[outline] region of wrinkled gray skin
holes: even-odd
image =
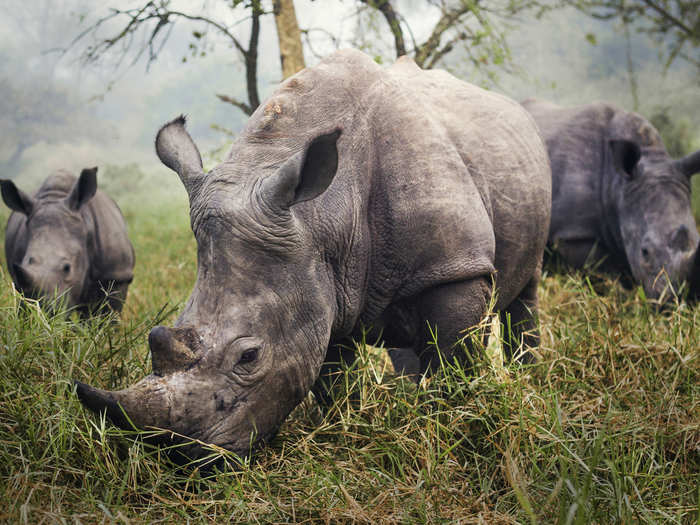
[[[522,103],[535,119],[546,141],[552,168],[552,217],[548,240],[553,252],[560,256],[567,265],[578,268],[594,266],[607,273],[632,277],[635,282],[642,284],[647,297],[661,303],[670,300],[692,273],[693,261],[700,239],[692,213],[690,199],[690,177],[700,171],[700,151],[678,160],[671,159],[656,129],[643,117],[604,103],[565,108],[547,102],[531,99]]]
[[[341,51],[288,79],[255,111],[224,162],[205,175],[198,151],[179,118],[161,128],[155,143],[161,161],[178,173],[189,193],[192,228],[198,244],[198,271],[195,287],[174,328],[155,327],[149,337],[154,372],[128,389],[110,393],[77,382],[77,392],[84,404],[95,411],[104,411],[119,425],[128,426],[119,404],[139,427],[161,427],[244,455],[273,436],[284,419],[312,388],[321,401],[327,400],[324,381],[342,356],[338,345],[368,325],[381,330],[388,347],[402,347],[418,354],[424,370],[437,358],[425,321],[436,327],[441,350],[451,357],[453,344],[483,318],[496,279],[498,308],[510,314],[530,344],[536,344],[536,291],[549,220],[551,179],[545,147],[530,117],[517,103],[460,81],[442,71],[421,71],[411,59],[401,59],[390,69],[382,69],[358,51]],[[202,450],[192,447],[186,453],[196,456]]]
[[[14,211],[9,218],[6,230],[5,251],[8,269],[16,287],[27,296],[38,299],[50,299],[61,295],[66,307],[74,307],[83,315],[96,313],[103,305],[120,312],[126,298],[127,288],[133,277],[134,253],[121,212],[115,202],[97,188],[96,168],[83,169],[78,179],[66,171],[59,171],[47,178],[32,198],[20,190],[9,180],[0,180],[3,202]]]

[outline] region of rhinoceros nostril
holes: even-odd
[[[672,249],[682,251],[687,251],[690,247],[689,231],[686,225],[681,225],[674,233],[670,238],[669,245]]]

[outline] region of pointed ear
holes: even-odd
[[[8,207],[13,210],[28,216],[31,214],[34,206],[34,199],[17,188],[11,180],[4,179],[0,181],[0,187],[3,200]]]
[[[98,167],[89,168],[83,169],[77,181],[74,185],[66,199],[67,206],[73,210],[78,210],[90,200],[95,194],[97,190],[97,180],[96,176]]]
[[[330,185],[337,171],[338,163],[337,141],[341,133],[339,129],[328,134],[322,135],[314,139],[305,149],[286,161],[278,171],[263,181],[261,190],[265,199],[271,204],[286,208],[298,203],[313,199],[323,193]]]
[[[609,143],[612,155],[613,164],[615,168],[629,178],[634,178],[637,164],[641,157],[641,151],[638,145],[634,142],[627,140],[610,140]]]
[[[675,163],[680,172],[689,178],[693,175],[700,172],[700,150],[699,150],[675,161]]]
[[[204,177],[203,167],[200,152],[185,128],[186,118],[182,115],[160,128],[155,141],[156,152],[160,160],[168,167],[178,174],[192,201],[193,192],[196,192]]]

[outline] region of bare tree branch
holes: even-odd
[[[414,59],[419,66],[423,67],[428,58],[432,55],[439,46],[443,34],[457,23],[462,16],[472,11],[472,7],[464,3],[460,7],[451,9],[444,10],[442,15],[426,42],[417,49]]]
[[[313,56],[319,59],[323,57],[323,55],[319,53],[314,49],[312,41],[310,35],[313,32],[319,32],[324,34],[332,43],[337,50],[340,46],[340,40],[334,35],[325,29],[321,28],[309,28],[307,29],[300,29],[301,34],[304,38],[307,47]]]
[[[394,38],[395,48],[397,57],[407,54],[406,51],[403,34],[399,18],[392,5],[390,0],[359,0],[362,2],[380,11],[386,20]]]
[[[215,94],[223,102],[231,104],[250,116],[254,112],[254,108],[251,108],[251,106],[234,98],[224,94]]]
[[[460,31],[441,48],[434,51],[428,63],[425,67],[427,69],[433,69],[443,57],[454,49],[454,47],[458,42],[467,40],[473,38],[473,35],[469,34],[465,31]]]
[[[99,37],[96,44],[87,46],[83,54],[83,59],[87,62],[98,61],[118,44],[123,44],[117,68],[129,53],[134,42],[134,36],[143,28],[150,26],[146,41],[137,51],[131,64],[136,64],[146,51],[148,52],[148,64],[154,62],[168,39],[176,20],[180,19],[203,24],[223,36],[231,43],[243,60],[246,71],[247,95],[248,103],[233,102],[230,96],[227,101],[250,115],[260,103],[257,82],[258,43],[260,34],[260,16],[264,14],[260,0],[251,0],[245,7],[251,10],[250,20],[251,31],[247,50],[230,27],[206,15],[196,14],[170,9],[168,0],[150,0],[140,7],[128,9],[113,8],[110,13],[99,19],[75,38],[68,48],[73,47],[90,34],[97,36],[101,28],[116,19],[125,19],[125,24],[113,35],[106,37]],[[231,4],[232,10],[243,3],[234,0]],[[196,39],[202,37],[195,32]],[[164,28],[169,30],[163,35]]]
[[[479,0],[461,0],[454,2],[431,0],[425,1],[441,11],[441,15],[426,41],[420,45],[416,43],[411,27],[404,22],[399,22],[403,19],[390,0],[360,0],[360,2],[380,12],[389,24],[394,38],[397,57],[412,51],[415,62],[421,67],[430,69],[434,67],[461,42],[469,41],[479,44],[485,35],[491,41],[498,40],[498,46],[505,47],[505,41],[493,30],[486,15],[479,6]],[[488,9],[488,15],[511,18],[521,11],[538,7],[539,3],[535,0],[511,0],[504,5],[502,2]],[[413,41],[413,51],[406,50],[405,46],[403,25]],[[474,19],[483,29],[480,34],[467,23]],[[442,43],[448,34],[450,35],[447,43]]]
[[[253,12],[252,17],[251,33],[247,52],[243,52],[246,68],[246,78],[249,106],[250,110],[247,114],[252,114],[255,109],[260,105],[260,101],[258,89],[257,74],[258,45],[260,29],[260,24],[259,19],[262,12],[259,2],[254,2],[252,8]]]

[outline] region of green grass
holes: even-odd
[[[471,374],[449,366],[419,387],[394,377],[381,349],[358,342],[359,371],[355,380],[342,387],[335,407],[324,417],[311,397],[295,410],[271,445],[239,470],[207,472],[177,469],[133,434],[120,431],[84,410],[73,393],[73,378],[107,388],[123,388],[151,371],[146,339],[152,325],[172,322],[192,288],[196,262],[184,196],[133,201],[126,192],[119,201],[128,220],[137,255],[136,276],[121,321],[97,320],[81,323],[47,315],[34,306],[20,312],[7,273],[0,275],[0,521],[15,523],[353,522],[364,523],[697,523],[700,467],[700,309],[681,305],[657,315],[634,290],[628,291],[605,279],[594,287],[582,276],[547,276],[540,286],[542,343],[538,364],[523,369],[505,368],[479,357]]]

